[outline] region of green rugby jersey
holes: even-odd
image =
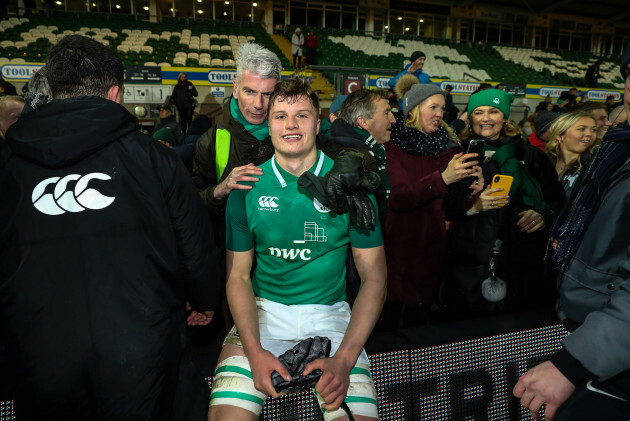
[[[257,265],[252,280],[253,290],[256,296],[287,305],[298,304],[332,304],[345,300],[345,264],[348,244],[358,248],[370,248],[382,245],[383,240],[377,215],[377,225],[374,231],[361,230],[349,225],[349,214],[339,215],[332,214],[308,193],[297,185],[297,177],[283,170],[276,162],[274,157],[261,165],[263,173],[258,182],[248,183],[254,187],[250,190],[233,190],[228,197],[226,216],[227,235],[226,242],[227,249],[238,252],[247,251],[255,247]],[[315,164],[309,171],[323,177],[332,167],[334,161],[318,150],[318,157]],[[374,197],[370,196],[372,201],[376,207]]]

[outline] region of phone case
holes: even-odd
[[[474,139],[472,140],[471,140],[468,146],[466,153],[477,153],[479,157],[475,158],[470,158],[465,161],[466,162],[473,160],[478,160],[480,163],[483,159],[482,155],[484,144],[485,142],[482,140],[478,140]]]
[[[513,182],[513,176],[503,175],[498,174],[493,176],[491,186],[491,188],[501,188],[504,190],[502,191],[489,194],[492,196],[504,196],[509,194],[511,186]],[[501,204],[497,206],[505,206]]]

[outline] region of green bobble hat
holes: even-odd
[[[506,119],[509,119],[511,105],[514,99],[513,95],[504,91],[496,89],[487,89],[471,95],[468,105],[468,110],[469,116],[477,108],[481,106],[489,106],[494,107],[502,111]]]
[[[176,141],[175,137],[172,132],[165,127],[156,131],[152,136],[153,138],[157,140],[161,140],[166,142],[173,146],[176,145]]]

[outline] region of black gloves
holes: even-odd
[[[330,340],[326,337],[317,337],[304,339],[292,348],[278,358],[287,369],[292,378],[290,382],[283,379],[277,371],[274,371],[271,376],[272,384],[277,392],[284,391],[288,393],[292,393],[297,392],[311,388],[318,381],[322,374],[321,370],[315,370],[306,376],[301,375],[306,365],[316,359],[329,357],[331,349]]]
[[[377,173],[365,170],[364,159],[361,153],[350,150],[344,150],[336,159],[332,169],[328,172],[324,178],[316,176],[309,172],[304,173],[298,180],[298,185],[306,190],[311,194],[323,205],[335,213],[341,214],[349,211],[351,223],[357,227],[372,230],[376,222],[376,211],[366,192],[375,190],[380,184],[380,177]]]
[[[380,176],[374,172],[366,171],[363,156],[361,153],[351,150],[343,150],[337,157],[332,168],[326,175],[326,193],[329,203],[329,208],[338,213],[344,213],[347,209],[346,195],[353,193],[359,190],[366,190],[371,191],[377,188],[380,183]]]
[[[349,212],[351,225],[369,230],[373,230],[375,226],[377,216],[375,208],[365,191],[359,190],[351,194],[346,195],[347,212]]]

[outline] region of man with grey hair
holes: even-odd
[[[193,155],[191,171],[193,180],[207,208],[215,229],[215,245],[220,262],[219,277],[225,280],[225,208],[229,194],[234,190],[251,189],[249,185],[240,183],[247,181],[257,181],[262,172],[259,166],[273,156],[274,150],[269,134],[267,123],[267,110],[269,99],[281,77],[282,68],[280,60],[273,52],[254,43],[249,43],[241,46],[236,56],[236,73],[233,83],[233,94],[224,105],[222,115],[214,126],[197,140]],[[229,319],[229,313],[224,313],[224,318]],[[226,320],[226,325],[230,325],[232,320]]]
[[[254,43],[249,43],[241,46],[236,56],[236,73],[233,85],[233,96],[224,104],[222,117],[217,124],[199,138],[195,146],[192,165],[192,174],[193,180],[210,214],[217,232],[216,243],[219,250],[225,250],[225,208],[228,196],[234,190],[246,190],[252,187],[241,182],[257,181],[262,172],[258,166],[271,158],[275,151],[270,139],[267,121],[267,110],[269,99],[277,83],[281,78],[282,66],[280,61],[274,53]],[[332,158],[340,149],[323,137],[318,135],[318,147]]]
[[[281,78],[282,65],[279,59],[274,53],[254,43],[249,43],[241,46],[236,56],[236,74],[233,84],[233,96],[224,104],[222,116],[215,126],[201,136],[196,143],[193,159],[192,172],[194,181],[204,202],[213,215],[218,216],[222,221],[228,195],[234,189],[246,189],[247,185],[237,184],[242,181],[256,181],[256,176],[261,175],[261,171],[256,167],[272,157],[274,150],[268,135],[267,118],[268,100],[276,84]]]

